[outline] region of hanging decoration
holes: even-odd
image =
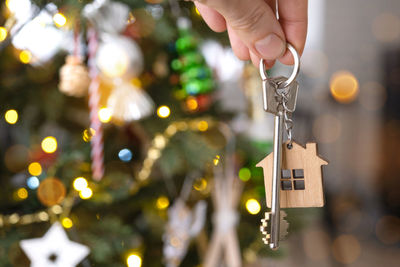
[[[78,265],[89,253],[89,249],[88,247],[69,240],[62,226],[57,222],[56,221],[42,238],[38,238],[23,240],[20,243],[21,247],[31,261],[31,267],[73,267]]]
[[[180,194],[168,211],[168,220],[163,238],[164,243],[163,250],[164,259],[166,267],[178,267],[181,263],[187,252],[188,247],[192,238],[198,235],[205,223],[207,205],[205,201],[199,201],[192,210],[185,203],[190,194],[193,182],[192,176],[188,175],[185,180]]]
[[[59,87],[60,91],[64,93],[69,96],[82,97],[87,94],[88,89],[90,82],[89,74],[87,68],[83,63],[81,57],[74,55],[67,56],[65,65],[62,66],[60,70],[60,80]]]
[[[107,106],[111,111],[112,118],[117,121],[127,122],[144,118],[152,114],[154,110],[154,104],[151,99],[138,83],[134,85],[130,84],[132,79],[137,79],[143,70],[144,60],[140,48],[134,40],[120,34],[126,28],[129,17],[129,8],[124,4],[106,0],[97,0],[92,3],[85,6],[83,13],[96,28],[99,36],[99,42],[97,51],[95,57],[95,63],[100,72],[102,78],[112,84],[113,88],[108,99]]]
[[[88,37],[89,63],[91,82],[89,88],[89,99],[90,121],[90,128],[93,129],[94,133],[93,137],[91,139],[91,145],[92,171],[93,179],[99,181],[103,177],[104,173],[104,167],[103,144],[103,134],[102,125],[98,116],[99,108],[99,102],[100,98],[99,89],[100,80],[99,79],[98,71],[95,65],[95,57],[97,49],[97,35],[94,29],[90,28],[88,32]]]
[[[212,190],[212,198],[215,210],[213,216],[213,223],[214,227],[211,239],[209,244],[204,263],[204,267],[214,267],[223,266],[238,267],[242,266],[241,259],[241,254],[236,229],[239,219],[237,208],[241,195],[243,184],[235,175],[235,169],[233,155],[233,141],[228,145],[225,169],[219,162],[214,168],[215,172],[214,179],[214,186]]]
[[[120,121],[129,121],[138,120],[142,118],[146,117],[152,114],[154,110],[154,106],[153,102],[149,96],[140,88],[134,83],[121,80],[118,80],[113,83],[115,83],[115,87],[109,97],[107,104],[108,108],[112,111],[112,116],[115,120]]]
[[[185,109],[190,112],[206,111],[211,104],[211,98],[210,94],[213,90],[215,86],[211,70],[207,65],[201,52],[198,47],[198,41],[193,33],[189,19],[183,17],[179,17],[177,22],[179,31],[179,37],[175,43],[175,47],[178,57],[171,62],[171,67],[179,76],[179,86],[175,92],[175,96],[184,102]]]

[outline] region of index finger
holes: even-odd
[[[279,21],[284,31],[287,42],[288,42],[294,46],[299,54],[300,56],[304,49],[307,34],[308,14],[308,0],[279,0],[278,11],[279,9]],[[290,52],[286,51],[284,55],[280,60],[282,63],[290,65],[294,63],[293,58]]]

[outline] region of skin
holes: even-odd
[[[252,60],[253,64],[257,67],[261,58],[265,59],[268,67],[272,67],[276,59],[289,66],[293,64],[293,59],[290,52],[286,48],[286,41],[294,46],[300,55],[302,54],[305,44],[307,32],[307,0],[279,0],[279,22],[276,18],[275,13],[275,0],[196,0],[195,5],[210,28],[216,32],[223,32],[227,30],[232,48],[235,54],[239,59],[246,60]],[[276,37],[274,42],[270,41],[271,32]],[[259,43],[263,43],[263,49],[256,49],[260,47]]]

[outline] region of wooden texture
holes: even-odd
[[[292,149],[287,149],[287,143],[282,144],[282,170],[289,170],[292,172],[291,176],[288,180],[292,182],[292,190],[280,190],[280,204],[281,208],[319,207],[324,206],[323,182],[321,165],[326,165],[329,163],[317,155],[317,143],[307,143],[305,148],[294,141]],[[273,165],[273,152],[257,164],[257,167],[263,167],[267,206],[271,208],[272,177]],[[303,179],[294,179],[292,169],[304,169],[304,180],[305,190],[294,190],[294,181]]]

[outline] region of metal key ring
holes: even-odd
[[[291,44],[287,43],[287,47],[292,54],[294,59],[294,66],[293,71],[289,78],[285,81],[280,84],[279,88],[284,88],[289,86],[296,78],[299,72],[300,68],[300,59],[298,54],[296,50]],[[259,69],[262,80],[266,80],[269,79],[266,70],[264,58],[260,60]]]

